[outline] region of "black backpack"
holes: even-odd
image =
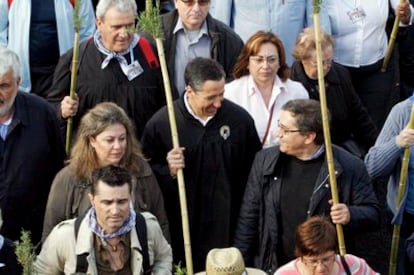
[[[148,248],[147,233],[146,222],[144,216],[140,213],[136,211],[136,220],[135,227],[138,237],[138,239],[143,249],[139,251],[143,257],[143,266],[144,274],[150,274],[152,271],[152,267],[150,266]],[[76,265],[76,269],[75,273],[82,273],[86,274],[88,267],[87,257],[90,253],[84,253],[77,256]],[[80,225],[86,214],[77,217],[75,221],[75,228],[74,226],[75,234],[75,239],[77,240]]]

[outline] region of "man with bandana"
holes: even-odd
[[[106,166],[93,171],[93,185],[89,198],[92,206],[77,226],[78,219],[64,221],[56,226],[46,240],[34,265],[34,273],[39,274],[74,274],[78,272],[85,272],[81,274],[130,274],[134,275],[147,274],[163,275],[171,274],[172,268],[172,253],[171,248],[163,236],[160,226],[154,216],[147,212],[136,214],[132,207],[131,200],[132,181],[131,177],[125,169],[113,166]],[[139,237],[139,233],[136,228],[138,222],[145,222],[146,226],[149,261],[150,270],[144,270],[144,254],[143,250],[145,246]],[[80,265],[82,254],[86,254],[86,267]],[[139,219],[138,215],[142,215],[144,219]],[[86,268],[82,271],[78,270],[80,267]]]
[[[56,70],[52,87],[47,97],[49,101],[55,104],[62,119],[74,117],[74,128],[76,129],[83,114],[98,103],[108,101],[116,103],[126,111],[135,124],[137,136],[139,138],[146,122],[165,102],[161,73],[158,61],[151,44],[143,36],[133,33],[135,22],[137,6],[135,0],[99,0],[96,11],[96,21],[97,31],[92,39],[81,44],[79,48],[79,64],[76,89],[77,96],[74,100],[68,96],[70,85],[72,50],[62,56]]]
[[[208,253],[212,248],[231,246],[241,201],[246,183],[249,170],[255,154],[262,146],[257,134],[253,119],[243,108],[224,98],[225,73],[222,67],[218,62],[208,58],[197,57],[188,63],[185,71],[186,93],[174,102],[175,113],[181,148],[173,148],[167,112],[167,108],[163,108],[150,119],[145,128],[142,139],[143,154],[148,158],[163,193],[166,211],[170,227],[171,243],[174,253],[174,263],[184,262],[184,253],[181,224],[181,217],[176,176],[178,169],[183,168],[185,181],[194,271],[198,272],[205,269],[205,260]]]

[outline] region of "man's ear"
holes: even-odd
[[[314,143],[314,142],[316,138],[316,132],[306,132],[308,133],[304,134],[305,138],[305,144],[310,144]]]

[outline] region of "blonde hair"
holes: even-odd
[[[95,105],[97,106],[90,110],[82,117],[78,131],[76,140],[71,152],[69,162],[76,175],[81,179],[91,182],[92,178],[92,172],[96,169],[100,167],[97,155],[90,143],[91,138],[94,138],[101,133],[108,127],[115,124],[120,124],[124,126],[126,130],[126,138],[127,144],[125,154],[121,160],[119,166],[126,169],[130,174],[135,176],[138,174],[139,164],[143,159],[142,153],[138,142],[135,136],[133,124],[123,109],[114,103],[106,102]]]
[[[293,50],[292,55],[296,60],[305,60],[310,58],[312,53],[316,50],[316,41],[314,29],[309,27],[304,29],[298,36],[296,40],[295,46]],[[322,50],[330,46],[334,47],[335,43],[333,38],[330,35],[323,31],[321,31],[321,40]]]

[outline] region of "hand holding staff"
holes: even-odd
[[[397,8],[395,14],[395,18],[391,34],[389,40],[388,46],[386,52],[381,69],[381,72],[385,72],[387,68],[389,61],[391,57],[394,46],[398,31],[399,24],[401,19],[404,24],[408,24],[411,16],[410,5],[405,1],[407,0],[400,0],[400,3]]]
[[[400,208],[405,189],[407,178],[408,169],[411,150],[411,145],[410,147],[408,142],[404,151],[401,169],[399,185],[396,206],[397,212],[399,208]],[[395,223],[393,229],[392,242],[391,247],[389,267],[389,275],[395,275],[396,273],[397,262],[398,250],[400,234],[400,230],[401,224]],[[407,128],[414,129],[414,103],[411,108],[410,120]],[[397,140],[397,141],[404,145],[404,137],[401,137],[401,133]]]
[[[323,124],[323,128],[327,162],[332,196],[333,205],[337,205],[339,203],[338,188],[337,190],[336,176],[334,164],[331,140],[329,126],[329,121],[324,79],[322,49],[320,31],[320,19],[319,15],[320,7],[322,0],[314,0],[313,5],[313,17],[315,33],[316,48],[317,58],[318,80],[320,99],[321,109]],[[346,254],[344,237],[342,225],[336,222],[336,227],[337,231],[339,248],[341,256]]]
[[[144,13],[140,14],[138,25],[140,29],[152,35],[155,39],[163,77],[166,99],[169,120],[172,137],[173,148],[176,149],[180,148],[179,143],[177,128],[173,105],[173,101],[171,89],[167,67],[162,40],[161,25],[159,11],[159,3],[156,7],[152,7],[152,0],[146,0],[146,9]],[[193,271],[192,257],[190,236],[188,216],[185,187],[183,169],[177,169],[177,177],[180,201],[184,242],[187,274],[192,275]]]
[[[70,95],[69,95],[71,99],[75,99],[75,94],[77,78],[77,74],[79,59],[79,45],[80,35],[81,19],[79,15],[79,11],[81,0],[75,0],[74,5],[73,17],[74,31],[74,40],[73,53],[71,67]],[[71,138],[72,138],[73,118],[69,117],[67,122],[66,143],[65,147],[67,155],[69,155]]]

